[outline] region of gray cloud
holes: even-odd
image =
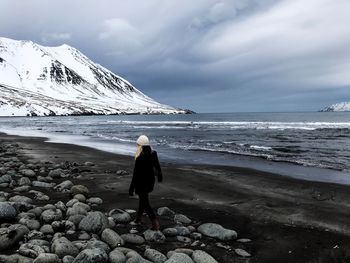
[[[29,39],[47,45],[69,44],[79,49],[92,59],[126,78],[138,88],[159,101],[200,111],[265,111],[316,110],[327,104],[350,99],[350,77],[348,73],[350,68],[350,33],[348,12],[350,5],[349,0],[237,0],[217,1],[213,0],[193,1],[178,0],[174,1],[151,0],[147,1],[83,0],[54,2],[42,0],[0,0],[0,7],[3,11],[0,17],[0,35],[17,39]]]

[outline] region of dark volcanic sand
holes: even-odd
[[[235,242],[227,242],[232,248],[242,248],[253,254],[249,260],[240,258],[233,252],[211,245],[204,249],[214,256],[220,262],[339,262],[350,262],[350,223],[349,216],[350,186],[305,181],[249,169],[208,165],[176,165],[162,163],[164,182],[156,186],[150,200],[154,208],[167,206],[177,212],[182,213],[199,222],[214,222],[237,231],[239,238],[249,238],[253,241],[247,245]],[[131,175],[117,176],[115,172],[121,169],[132,172],[134,158],[100,151],[90,148],[67,144],[46,143],[44,138],[11,136],[0,134],[0,141],[11,141],[20,144],[22,154],[30,159],[37,159],[57,162],[66,161],[82,163],[89,161],[97,165],[87,168],[91,171],[83,172],[83,179],[71,180],[76,184],[86,185],[94,196],[100,197],[105,201],[100,208],[105,212],[113,208],[137,209],[137,200],[129,198],[128,191]],[[166,248],[159,244],[160,252]]]

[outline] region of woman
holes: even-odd
[[[155,175],[158,179],[158,182],[162,182],[162,174],[159,162],[156,151],[152,151],[150,145],[149,140],[146,135],[141,135],[137,141],[137,149],[135,157],[135,164],[133,173],[133,177],[130,186],[129,191],[129,195],[133,197],[134,190],[139,197],[139,206],[136,219],[133,221],[137,224],[141,224],[142,220],[142,216],[144,211],[146,212],[152,223],[152,230],[159,230],[160,226],[155,214],[149,203],[149,193],[153,191],[154,186],[155,182]]]

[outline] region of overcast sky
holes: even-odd
[[[317,110],[329,104],[350,100],[350,0],[229,0],[225,1],[203,0],[194,1],[182,0],[62,0],[58,1],[40,0],[0,0],[0,36],[16,39],[29,39],[40,44],[52,46],[65,43],[74,46],[95,61],[127,79],[139,89],[160,102],[201,112],[264,111],[290,111]]]

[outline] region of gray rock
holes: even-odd
[[[161,231],[154,231],[150,229],[149,229],[147,230],[143,233],[143,234],[145,238],[147,241],[156,242],[161,242],[165,240],[166,239],[164,235]]]
[[[89,234],[83,231],[79,234],[78,239],[81,240],[89,240],[91,237]]]
[[[95,249],[86,249],[79,253],[79,255],[74,259],[73,263],[107,263],[109,259],[107,254],[104,250],[97,248],[93,248]]]
[[[101,198],[97,197],[92,197],[86,200],[87,202],[88,203],[92,205],[100,205],[104,202],[103,201]]]
[[[33,190],[31,190],[28,192],[34,195],[34,198],[35,200],[46,201],[50,200],[50,197],[39,191]]]
[[[188,236],[190,233],[189,229],[187,227],[181,226],[176,226],[175,228],[177,231],[177,235],[182,236]]]
[[[202,234],[197,232],[194,232],[190,234],[190,238],[195,239],[193,240],[198,240],[202,239]]]
[[[95,164],[93,162],[87,161],[83,164],[86,166],[94,166]]]
[[[42,253],[44,254],[40,254],[33,262],[34,263],[60,263],[60,259],[59,258],[56,254],[48,253]]]
[[[221,225],[213,223],[206,223],[201,225],[200,225],[197,230],[204,235],[222,240],[224,241],[236,239],[237,237],[237,233],[236,231],[223,228]]]
[[[32,263],[33,261],[33,259],[31,258],[25,257],[21,255],[17,254],[12,254],[14,255],[0,255],[0,262],[3,263]]]
[[[62,219],[63,217],[62,211],[60,209],[57,209],[53,210],[45,210],[41,215],[41,220],[46,223],[52,223],[54,221],[58,221]]]
[[[168,216],[170,217],[175,215],[175,212],[170,209],[171,208],[165,207],[161,207],[157,209],[157,214],[160,216]]]
[[[130,174],[126,171],[124,170],[118,170],[116,173],[116,175],[122,176]]]
[[[73,196],[77,194],[81,194],[85,196],[89,196],[89,192],[88,188],[82,185],[75,185],[73,186],[72,186],[70,190],[71,190],[71,193]]]
[[[21,186],[25,185],[29,185],[27,186],[31,185],[31,180],[27,177],[21,177],[19,180],[18,184]]]
[[[79,201],[75,199],[73,199],[69,200],[66,204],[66,207],[72,207],[75,203],[79,202]]]
[[[24,196],[16,195],[10,198],[9,199],[10,202],[25,203],[29,203],[29,204],[33,203],[33,200],[31,198]]]
[[[51,251],[56,254],[57,254],[59,258],[63,258],[64,256],[69,255],[74,256],[74,257],[78,255],[79,251],[73,244],[73,243],[66,238],[65,237],[62,237],[55,239],[52,243],[51,247]]]
[[[40,233],[41,232],[46,235],[50,235],[54,234],[54,231],[51,225],[47,224],[43,225],[40,229]]]
[[[43,247],[45,251],[49,251],[50,242],[46,241],[47,240],[37,239],[31,239],[33,240],[29,240],[28,243],[30,244],[37,245]]]
[[[16,187],[12,190],[15,192],[28,192],[30,190],[30,186],[26,185],[22,186]]]
[[[29,229],[25,226],[20,224],[14,224],[6,228],[0,228],[0,251],[2,251],[11,248],[16,244],[23,239],[25,235],[29,233]]]
[[[55,205],[56,208],[62,210],[60,211],[65,212],[67,209],[65,205],[62,201],[58,201]]]
[[[182,253],[187,255],[191,257],[193,253],[193,250],[192,249],[184,248],[178,248],[173,251],[176,253]]]
[[[66,190],[70,190],[74,184],[69,180],[65,180],[67,181],[64,181],[61,183],[55,186],[54,189],[58,191],[62,191],[68,189]]]
[[[115,248],[119,246],[124,245],[124,240],[114,231],[111,229],[107,228],[102,232],[101,236],[101,240],[107,243],[111,248]]]
[[[250,243],[251,241],[251,239],[245,238],[239,238],[241,239],[237,239],[236,241],[242,243]]]
[[[80,221],[79,225],[79,229],[85,231],[89,233],[94,233],[98,234],[102,232],[103,230],[107,228],[109,223],[107,218],[103,213],[99,212],[89,212],[87,216],[86,216]]]
[[[178,235],[178,232],[176,228],[167,228],[162,231],[165,236],[171,236],[169,237],[176,236]]]
[[[218,263],[213,257],[204,251],[200,250],[195,250],[192,255],[192,258],[195,263]]]
[[[50,183],[38,181],[32,181],[32,186],[36,187],[47,188],[51,188],[55,185],[52,183]]]
[[[3,219],[11,219],[16,217],[17,216],[17,212],[15,208],[10,204],[7,202],[0,202],[0,220]]]
[[[189,224],[193,221],[186,216],[182,214],[176,214],[174,217],[174,221],[177,222],[179,222],[183,224]]]
[[[234,250],[236,254],[242,257],[251,257],[251,254],[244,250],[239,248],[238,248]]]
[[[54,178],[60,178],[64,176],[64,171],[62,169],[58,168],[59,169],[51,170],[48,175],[48,176]]]
[[[27,257],[36,258],[39,254],[44,253],[45,253],[45,250],[41,247],[37,245],[28,243],[24,243],[19,247],[18,252],[20,254]]]
[[[173,253],[171,257],[166,261],[164,262],[167,263],[194,263],[192,259],[187,255],[182,253]]]
[[[41,239],[45,238],[45,236],[42,232],[35,230],[31,230],[27,235],[27,240],[37,239]]]
[[[62,263],[72,263],[74,261],[74,257],[69,255],[65,256],[64,256],[62,260]]]
[[[81,220],[86,216],[82,215],[78,214],[80,215],[75,215],[69,216],[68,220],[72,222],[76,225],[80,225],[78,224],[82,221]]]
[[[80,194],[77,194],[72,197],[80,202],[84,202],[82,203],[86,202],[86,197],[84,195]]]
[[[28,227],[28,229],[33,230],[38,230],[40,227],[40,222],[38,220],[32,219],[23,218],[19,220],[19,223],[24,225]]]
[[[163,262],[167,261],[167,257],[165,255],[158,251],[154,249],[148,248],[150,249],[146,249],[144,253],[144,257],[155,263],[165,263]]]
[[[109,253],[109,259],[110,263],[124,263],[126,262],[126,258],[124,254],[119,250],[118,249],[114,249],[113,251]]]
[[[119,209],[114,209],[109,212],[109,216],[113,218],[114,219],[116,223],[127,223],[131,221],[131,217],[128,213],[123,210]]]
[[[103,250],[108,254],[110,252],[110,248],[108,244],[100,240],[94,239],[94,238],[88,241],[87,242],[85,247],[83,248],[85,249],[89,249],[98,248]]]
[[[3,183],[10,183],[12,181],[12,177],[8,174],[6,174],[0,177],[0,181],[1,185]]]
[[[36,175],[34,171],[30,169],[23,169],[19,171],[21,174],[27,177],[35,177]]]
[[[145,241],[145,239],[141,236],[134,234],[122,234],[121,237],[124,241],[131,244],[135,244],[139,245],[144,243]]]

